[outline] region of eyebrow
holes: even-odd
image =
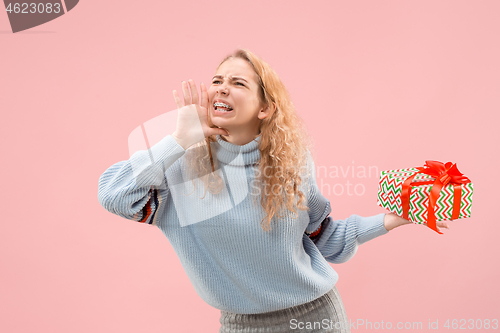
[[[235,80],[241,80],[247,83],[249,82],[244,79],[245,78],[235,76],[231,76],[230,80],[234,81]],[[216,78],[224,79],[222,78],[225,78],[221,75],[215,75],[212,79],[212,80]]]

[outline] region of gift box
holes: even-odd
[[[472,182],[459,171],[456,165],[449,162],[445,164],[437,161],[426,161],[426,166],[403,169],[381,171],[378,194],[378,205],[416,224],[425,224],[430,228],[441,234],[437,229],[436,222],[471,217],[473,186]]]

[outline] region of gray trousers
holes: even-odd
[[[304,304],[281,310],[270,312],[255,314],[238,314],[225,311],[221,311],[221,315],[220,319],[221,327],[218,333],[291,333],[295,332],[322,333],[350,333],[349,323],[342,300],[335,285],[331,290],[324,295],[310,302]]]

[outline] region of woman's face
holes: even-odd
[[[230,133],[235,130],[242,129],[246,132],[249,130],[259,130],[261,119],[265,118],[265,114],[261,111],[264,109],[259,98],[259,86],[257,82],[257,75],[249,63],[243,59],[239,58],[231,58],[221,64],[216,73],[208,90],[209,102],[209,113],[212,123],[218,127],[227,129]],[[218,102],[228,105],[231,109],[227,112],[221,104],[213,105]]]

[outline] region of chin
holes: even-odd
[[[228,124],[227,120],[220,117],[215,116],[214,118],[212,115],[211,120],[212,124],[218,127],[220,127],[227,126]]]
[[[224,122],[218,122],[216,121],[213,123],[216,127],[221,128],[225,128],[227,129],[229,124],[228,124]]]

